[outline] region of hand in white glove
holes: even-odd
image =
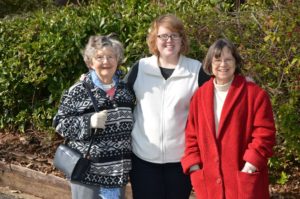
[[[248,162],[246,162],[242,170],[242,172],[249,173],[254,173],[257,169],[255,166]]]
[[[100,128],[104,129],[105,128],[105,124],[107,119],[107,110],[104,110],[93,114],[91,117],[90,124],[91,128]]]

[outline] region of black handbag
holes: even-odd
[[[93,131],[91,135],[91,140],[86,154],[84,155],[79,151],[68,146],[68,145],[64,144],[60,144],[56,151],[53,163],[55,167],[56,168],[61,171],[66,175],[66,177],[72,181],[79,181],[83,180],[85,172],[90,168],[91,161],[89,158],[89,154],[92,144],[94,140],[95,134]],[[84,87],[86,88],[92,100],[95,111],[98,112],[99,110],[96,104],[96,101],[90,90],[90,88],[88,84],[84,82],[83,83]]]
[[[54,158],[54,165],[56,168],[64,173],[66,177],[72,181],[81,181],[84,177],[85,172],[89,169],[90,165],[90,160],[77,150],[74,149],[64,144],[60,144],[56,151]]]

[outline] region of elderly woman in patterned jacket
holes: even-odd
[[[131,133],[133,125],[132,111],[135,101],[135,94],[116,75],[118,66],[122,63],[124,50],[122,45],[119,41],[108,35],[109,36],[91,36],[83,52],[84,60],[90,71],[83,80],[76,83],[65,92],[62,97],[58,112],[54,119],[56,130],[62,136],[69,140],[68,145],[84,154],[88,149],[91,137],[90,129],[97,129],[94,142],[91,148],[90,154],[92,161],[91,167],[84,175],[84,180],[81,182],[70,182],[72,195],[72,199],[94,199],[98,198],[105,199],[120,199],[125,197],[125,187],[129,180],[129,172],[131,168]],[[88,92],[84,86],[83,81],[89,85],[96,101],[100,112],[94,112],[93,104]]]

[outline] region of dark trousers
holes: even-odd
[[[131,186],[132,186],[133,199],[188,199],[192,188],[189,176],[185,175],[183,172],[180,162],[176,163],[157,164],[148,162],[141,159],[134,155],[132,157],[132,169],[130,175]]]

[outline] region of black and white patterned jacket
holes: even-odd
[[[92,83],[90,74],[88,73],[84,81],[91,85],[91,90],[97,102],[99,110],[107,110],[107,120],[105,125],[105,129],[98,129],[94,142],[91,148],[90,155],[92,160],[92,164],[90,170],[85,175],[84,181],[81,183],[98,185],[108,187],[118,187],[123,186],[128,183],[129,177],[129,172],[131,168],[131,161],[130,157],[131,151],[131,133],[133,126],[133,116],[132,111],[135,104],[135,97],[134,93],[124,82],[120,81],[117,86],[115,94],[112,100],[107,96],[105,91],[97,87]],[[62,95],[61,102],[57,113],[54,118],[54,124],[57,132],[61,135],[69,140],[68,145],[78,150],[83,153],[87,151],[91,136],[90,125],[90,117],[95,111],[93,107],[92,101],[89,96],[87,91],[82,82],[78,82],[71,87]]]

